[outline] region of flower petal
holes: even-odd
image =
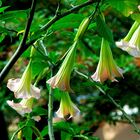
[[[7,85],[7,86],[11,91],[15,92],[17,90],[20,83],[20,79],[18,78],[16,79],[9,79]]]
[[[61,99],[60,106],[57,112],[56,113],[57,116],[61,118],[70,119],[70,118],[75,116],[79,114],[81,112],[79,110],[73,102],[72,102],[70,97],[68,93],[61,93]]]
[[[33,85],[31,85],[31,94],[30,92],[31,96],[32,97],[33,97],[37,99],[41,98],[40,97],[40,89],[36,87]]]
[[[128,42],[121,40],[120,42],[116,42],[116,46],[123,50],[127,52],[131,55],[137,58],[140,58],[140,50],[133,44],[131,44]]]
[[[32,119],[38,122],[42,119],[41,118],[40,116],[33,116]]]
[[[99,82],[103,82],[108,79],[112,81],[118,81],[114,78],[117,77],[123,77],[122,72],[122,71],[116,64],[113,58],[113,57],[108,41],[103,38],[102,37],[101,49],[100,53],[100,57],[99,62],[97,68],[95,72],[91,77],[93,80]]]
[[[9,101],[8,99],[7,104],[15,110],[21,115],[23,116],[24,114],[29,113],[33,110],[32,109],[27,107],[28,106],[24,106],[20,104],[22,103],[14,103],[13,101]]]

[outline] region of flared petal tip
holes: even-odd
[[[9,79],[7,83],[7,87],[12,91],[15,92],[17,89],[19,85],[20,81],[20,79],[18,77],[17,79],[11,78],[13,79]]]
[[[31,118],[37,122],[39,122],[41,119],[41,117],[39,116],[34,116]]]
[[[12,99],[12,101],[8,100],[7,103],[10,107],[17,111],[21,116],[24,116],[24,114],[32,112],[32,109],[27,107],[28,106],[25,106],[19,103],[14,103]]]
[[[111,75],[107,75],[105,71],[105,74],[103,71],[103,73],[99,75],[98,71],[95,72],[91,77],[93,81],[102,83],[107,80],[111,80],[111,82],[118,82],[118,80],[114,77],[120,77],[125,78],[123,77],[123,73],[124,73],[122,69],[118,67],[115,68],[115,69],[111,71],[113,73]]]
[[[52,77],[48,80],[45,82],[48,84],[54,89],[56,87],[55,84],[56,76],[55,76],[53,77]]]
[[[49,79],[46,83],[50,85],[54,90],[54,88],[58,88],[62,91],[65,91],[66,93],[66,91],[71,93],[75,93],[74,92],[70,87],[69,83],[68,82],[64,80],[65,81],[61,81],[57,80],[57,75],[55,75],[55,76]]]
[[[37,99],[39,99],[41,95],[41,93],[40,95],[41,89],[38,88],[32,85],[31,86],[31,97],[33,97]]]
[[[135,45],[130,43],[123,40],[119,41],[121,42],[116,42],[116,46],[121,49],[125,51],[132,56],[136,58],[140,58],[140,51],[139,47]]]
[[[75,104],[72,104],[72,110],[70,109],[69,111],[69,106],[66,110],[68,111],[64,112],[63,113],[63,109],[62,111],[60,107],[56,113],[57,117],[66,119],[67,120],[68,120],[73,117],[75,117],[79,115],[80,115],[80,111],[76,106]]]

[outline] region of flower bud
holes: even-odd
[[[90,19],[89,17],[88,17],[84,19],[81,23],[79,27],[76,35],[74,41],[78,41],[77,40],[82,38],[89,25],[91,20]]]

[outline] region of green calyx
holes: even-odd
[[[82,38],[88,27],[90,23],[91,19],[88,17],[86,17],[81,23],[78,30],[76,35],[74,39],[74,41],[76,41]]]
[[[129,31],[125,38],[123,40],[128,42],[131,38],[133,34],[139,26],[140,24],[140,23],[139,23],[136,21],[135,21]]]

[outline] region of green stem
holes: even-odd
[[[43,140],[43,139],[38,129],[34,126],[28,126],[31,127],[36,136],[40,139],[38,140]],[[18,133],[19,132],[23,129],[29,125],[25,125],[20,128],[15,132],[14,133],[11,138],[10,140],[14,140],[15,137]]]
[[[34,126],[30,126],[34,132],[35,135],[37,135],[35,136],[39,138],[39,140],[43,140],[43,139],[39,130]]]
[[[53,116],[53,97],[52,93],[53,91],[50,85],[49,96],[48,109],[48,131],[50,140],[55,140],[54,136],[53,127],[53,120],[52,122]],[[51,74],[51,78],[53,75],[53,69],[52,67]]]
[[[25,125],[23,126],[16,131],[15,131],[10,140],[14,140],[15,137],[18,133],[20,131],[27,126]]]

